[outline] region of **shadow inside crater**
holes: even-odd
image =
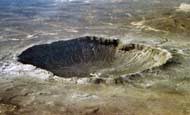
[[[82,77],[86,77],[90,75],[90,73],[96,72],[96,71],[106,67],[109,67],[112,63],[115,58],[115,54],[117,46],[118,46],[119,42],[118,40],[112,40],[94,37],[86,36],[80,38],[64,41],[52,42],[54,43],[48,44],[36,45],[27,49],[18,56],[18,61],[23,63],[24,64],[31,64],[40,68],[45,69],[55,74],[56,75],[64,77],[75,77],[73,76]]]

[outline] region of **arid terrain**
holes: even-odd
[[[0,114],[5,115],[190,115],[190,37],[190,0],[0,0]]]

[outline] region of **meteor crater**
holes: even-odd
[[[116,78],[122,75],[126,75],[144,71],[145,70],[160,66],[164,64],[172,57],[170,53],[166,50],[159,48],[141,44],[137,44],[133,43],[126,44],[122,43],[119,39],[108,39],[99,37],[91,36],[87,36],[69,40],[59,41],[48,44],[35,45],[27,49],[21,53],[18,57],[18,61],[24,64],[30,64],[43,69],[49,71],[58,76],[67,78],[72,77],[76,77],[81,78],[86,77],[90,77],[93,75],[98,75],[105,78],[112,77]]]

